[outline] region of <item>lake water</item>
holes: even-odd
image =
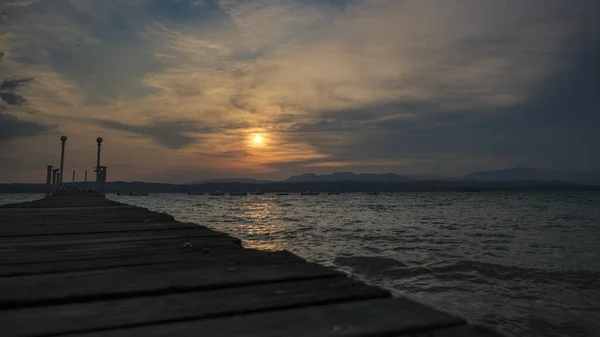
[[[409,297],[465,318],[472,322],[486,324],[509,336],[600,336],[600,193],[584,192],[504,193],[500,192],[456,193],[401,193],[372,196],[357,194],[306,196],[192,196],[176,194],[161,194],[139,197],[108,195],[110,199],[172,214],[179,220],[199,223],[243,239],[246,247],[275,250],[287,249],[309,260],[336,268],[374,285],[389,289],[396,295]],[[34,195],[21,195],[21,200],[14,200],[15,195],[0,195],[0,203],[38,198]]]

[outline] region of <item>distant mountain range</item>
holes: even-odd
[[[600,184],[600,170],[580,171],[556,171],[548,169],[537,169],[517,167],[517,168],[489,171],[475,172],[467,175],[462,178],[463,180],[474,181],[558,181],[585,184]]]
[[[380,174],[369,174],[365,173],[361,174],[357,174],[349,172],[335,172],[337,173],[320,175],[310,173],[297,176],[292,176],[285,180],[285,182],[334,182],[349,181],[372,182],[403,182],[410,181],[409,178],[392,173]]]
[[[600,170],[594,171],[556,171],[548,169],[538,169],[517,167],[516,168],[488,171],[473,172],[462,177],[450,177],[430,175],[399,175],[394,173],[376,174],[367,173],[337,172],[330,174],[318,174],[310,173],[290,177],[280,182],[294,183],[301,182],[342,182],[346,181],[361,182],[397,182],[420,181],[458,181],[456,180],[481,182],[484,181],[496,182],[509,181],[557,181],[584,184],[600,184]],[[192,185],[211,183],[234,183],[261,184],[274,183],[275,181],[262,180],[246,178],[231,178],[227,179],[210,179],[195,181],[187,184]]]
[[[254,179],[210,179],[181,184],[148,183],[144,182],[108,182],[108,191],[113,192],[186,193],[209,192],[216,190],[227,192],[251,192],[255,191],[272,192],[300,192],[309,190],[319,192],[358,192],[377,191],[388,192],[411,191],[450,191],[493,190],[568,190],[573,189],[600,190],[600,171],[556,171],[545,169],[514,168],[502,170],[475,172],[460,178],[454,178],[431,176],[404,176],[391,173],[383,174],[357,174],[349,172],[341,172],[323,175],[307,174],[290,177],[284,181],[276,182]],[[0,193],[39,193],[45,191],[45,184],[0,184]],[[68,186],[80,188],[94,188],[94,183],[79,182]]]
[[[273,183],[274,181],[265,180],[261,180],[249,178],[224,178],[220,179],[208,179],[195,181],[187,183],[187,185],[194,185],[210,183],[237,183],[256,184]]]

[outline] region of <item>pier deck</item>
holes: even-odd
[[[435,336],[440,337],[459,336],[470,337],[499,336],[486,329],[469,325],[462,319],[403,298],[393,298],[389,292],[351,279],[342,273],[304,260],[288,252],[267,252],[242,248],[240,240],[200,225],[175,221],[171,216],[115,202],[93,195],[52,196],[38,201],[0,206],[0,335],[4,337],[49,336],[127,337],[132,336],[312,336]]]

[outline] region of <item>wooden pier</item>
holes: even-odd
[[[469,325],[462,319],[403,298],[392,298],[390,292],[350,279],[343,273],[305,261],[288,252],[267,252],[242,248],[240,240],[197,224],[177,222],[169,215],[121,204],[95,195],[51,196],[38,201],[0,206],[0,337],[50,336],[127,337],[178,336],[369,336],[470,337],[499,336],[485,328]]]

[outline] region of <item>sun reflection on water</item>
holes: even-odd
[[[244,247],[254,249],[274,251],[280,251],[286,249],[286,245],[282,241],[278,240],[270,235],[284,232],[288,226],[280,222],[273,222],[272,204],[268,203],[251,203],[245,205],[241,208],[241,212],[247,221],[246,223],[240,226],[240,230],[242,230],[247,238],[244,242]],[[259,237],[263,238],[266,237],[266,239],[259,239]]]

